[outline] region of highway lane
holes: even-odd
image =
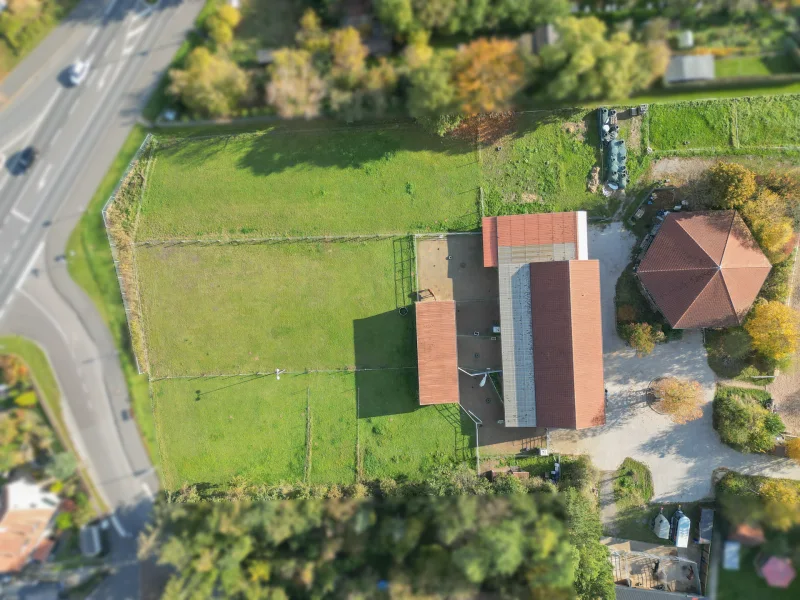
[[[146,523],[159,482],[146,453],[135,421],[122,415],[131,408],[126,380],[119,364],[115,342],[92,301],[69,276],[64,256],[67,240],[122,145],[148,97],[203,6],[202,0],[163,0],[151,11],[143,2],[84,0],[82,19],[65,22],[0,85],[0,153],[20,150],[30,141],[42,150],[33,170],[21,177],[4,176],[4,166],[0,168],[0,332],[22,334],[38,342],[47,351],[60,385],[68,429],[100,492],[113,511],[112,560],[130,562],[100,586],[93,598],[138,598],[138,567],[135,562],[136,534]],[[93,70],[80,88],[66,89],[57,80],[60,71],[77,57],[85,58],[94,54]],[[52,49],[58,50],[59,59],[52,59]]]

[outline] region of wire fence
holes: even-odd
[[[135,333],[131,327],[133,320],[141,316],[132,310],[121,262],[120,257],[120,252],[115,239],[111,232],[108,211],[113,204],[123,184],[128,178],[142,156],[150,147],[151,143],[154,139],[151,133],[147,135],[117,183],[112,193],[102,208],[102,216],[118,281],[121,296],[127,320],[130,338],[132,342],[135,338]],[[144,373],[139,355],[132,343],[134,359],[138,374]],[[142,349],[146,354],[146,344],[142,342]],[[134,286],[134,293],[138,293],[138,286]],[[143,362],[147,363],[146,356]],[[131,265],[135,271],[135,266]],[[141,335],[145,335],[142,330]]]

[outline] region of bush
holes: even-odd
[[[617,470],[614,482],[614,493],[616,502],[623,507],[646,504],[651,500],[654,492],[653,487],[652,476],[648,466],[631,458],[626,458]]]
[[[644,356],[650,354],[654,349],[656,343],[662,341],[665,335],[659,329],[655,329],[650,323],[629,323],[622,326],[622,334],[624,339],[630,346],[636,350],[638,356]]]
[[[787,456],[795,461],[800,462],[800,438],[790,438],[786,443],[786,448]]]
[[[789,283],[795,258],[793,253],[790,257],[774,265],[760,293],[761,297],[769,301],[787,302],[790,294]]]
[[[68,512],[62,512],[57,515],[56,520],[56,527],[58,531],[64,531],[72,528],[74,525],[72,514]]]
[[[17,406],[25,408],[34,406],[37,402],[37,397],[35,391],[28,391],[23,393],[16,397],[14,401]]]
[[[775,447],[775,436],[784,430],[784,426],[779,416],[764,407],[771,398],[767,392],[755,389],[720,386],[714,398],[713,424],[723,442],[742,452],[769,452]]]
[[[784,361],[789,360],[797,351],[800,338],[800,313],[791,307],[778,301],[759,302],[752,310],[744,326],[745,330],[752,337],[753,348],[757,351],[768,361],[779,364]]]

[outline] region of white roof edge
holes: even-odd
[[[588,236],[587,213],[586,211],[577,211],[577,247],[576,252],[578,260],[588,260]]]

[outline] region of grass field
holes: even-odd
[[[415,365],[413,315],[400,316],[397,312],[394,266],[394,240],[360,242],[306,243],[237,246],[141,247],[136,252],[151,372],[153,376],[244,373],[282,368],[287,370],[394,367]]]
[[[728,101],[718,100],[658,105],[652,105],[649,110],[650,128],[650,143],[654,150],[669,150],[703,148],[714,148],[721,149],[731,147],[731,106]],[[688,140],[688,145],[684,144]]]
[[[295,236],[362,233],[367,234],[416,231],[467,230],[478,226],[479,168],[474,144],[451,139],[441,139],[411,125],[388,125],[382,128],[346,127],[319,123],[314,131],[290,126],[245,135],[202,138],[183,138],[172,143],[162,138],[144,200],[136,239]]]
[[[601,195],[588,193],[586,185],[592,167],[598,163],[599,155],[595,113],[583,110],[542,113],[541,112],[521,114],[515,121],[513,131],[501,138],[484,144],[482,155],[482,169],[487,213],[491,215],[579,210],[588,210],[598,214],[606,214],[606,201]]]
[[[800,145],[800,96],[779,96],[742,99],[737,101],[738,120],[738,133],[739,141],[742,146],[769,146]]]
[[[717,78],[750,77],[768,76],[774,74],[795,72],[796,68],[790,57],[784,54],[769,56],[737,56],[715,60],[715,73]]]
[[[238,474],[255,483],[306,480],[312,483],[353,483],[357,474],[357,447],[361,450],[362,478],[415,476],[438,461],[462,460],[471,456],[474,443],[471,424],[461,423],[458,407],[419,407],[415,399],[416,370],[389,370],[352,373],[283,375],[278,382],[273,376],[168,380],[153,381],[152,386],[166,488],[175,489],[185,482],[215,484],[225,483]],[[357,421],[356,393],[359,389],[360,417]],[[310,432],[311,452],[306,446]]]

